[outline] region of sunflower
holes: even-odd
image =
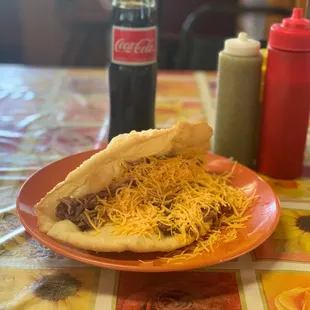
[[[4,286],[3,296],[10,294],[12,298],[7,300],[6,309],[11,310],[34,310],[38,309],[51,310],[61,310],[65,309],[84,310],[91,309],[94,304],[95,293],[98,283],[98,272],[96,269],[84,268],[72,268],[59,271],[47,270],[36,270],[32,271],[26,270],[11,269],[3,271],[7,273],[6,277],[10,279],[12,283],[7,288]],[[0,295],[0,305],[2,300]]]
[[[275,305],[278,310],[282,310],[297,309],[307,310],[310,309],[310,287],[306,288],[298,287],[293,289],[285,291],[278,295],[275,299]]]
[[[272,239],[279,243],[283,245],[285,252],[292,253],[310,253],[310,212],[305,210],[287,210],[283,209],[281,212],[281,216],[279,224],[276,230],[273,235]]]
[[[276,193],[280,196],[291,198],[295,198],[307,196],[307,191],[301,183],[297,181],[293,180],[294,181],[286,180],[277,180],[269,178],[265,176],[262,176],[265,181],[274,189]]]

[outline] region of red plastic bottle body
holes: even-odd
[[[293,10],[292,18],[283,19],[282,24],[273,24],[270,30],[266,73],[265,78],[264,101],[263,99],[260,145],[258,157],[258,171],[270,177],[280,179],[293,179],[301,176],[302,172],[310,109],[310,20],[303,18],[303,10],[298,8]]]
[[[285,179],[291,179],[299,177],[302,173],[304,153],[309,118],[310,98],[310,52],[292,52],[279,50],[269,47],[265,83],[264,105],[262,115],[261,137],[259,163],[258,170],[262,173],[274,178]]]

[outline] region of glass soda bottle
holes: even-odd
[[[109,68],[110,115],[110,119],[108,139],[109,141],[118,134],[127,133],[133,130],[146,130],[154,127],[154,117],[155,98],[157,75],[157,15],[156,0],[141,0],[137,1],[121,0],[112,0],[112,16],[113,22],[111,38],[111,62]]]

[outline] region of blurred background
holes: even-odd
[[[14,63],[41,66],[70,66],[105,67],[109,61],[109,35],[111,22],[109,9],[105,4],[106,0],[1,0],[0,5],[0,63]],[[159,0],[159,68],[164,69],[215,69],[217,52],[221,48],[225,38],[233,36],[240,30],[246,30],[251,37],[260,40],[264,44],[270,24],[274,22],[280,22],[284,15],[289,15],[291,10],[297,2],[293,0],[245,0],[241,2],[236,0]],[[202,50],[205,56],[206,50],[209,54],[207,63],[199,63],[199,57]],[[246,7],[245,13],[239,7]],[[254,10],[259,7],[259,12]],[[274,7],[277,11],[271,11]]]

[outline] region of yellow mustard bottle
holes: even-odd
[[[246,33],[241,32],[237,38],[232,38],[225,41],[224,50],[219,53],[217,82],[216,111],[214,134],[212,150],[216,154],[230,158],[237,161],[242,164],[252,168],[255,163],[254,160],[256,149],[255,145],[258,141],[255,137],[257,129],[257,120],[259,109],[259,102],[261,78],[262,60],[262,56],[260,53],[260,42],[255,40],[249,39]]]

